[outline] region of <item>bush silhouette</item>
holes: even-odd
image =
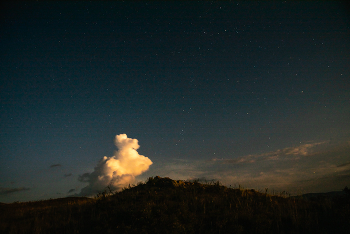
[[[344,204],[344,200],[325,198],[313,201],[292,197],[274,196],[251,189],[228,188],[220,184],[220,182],[202,183],[195,181],[174,180],[157,176],[149,178],[145,183],[140,183],[136,186],[129,186],[116,194],[107,190],[92,199],[86,198],[65,198],[45,201],[5,204],[0,204],[0,233],[348,233],[350,216],[349,205]]]

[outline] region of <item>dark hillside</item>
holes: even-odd
[[[228,188],[218,183],[204,184],[196,182],[175,181],[168,178],[152,177],[145,183],[141,183],[134,187],[127,188],[120,192],[111,195],[106,192],[98,194],[95,199],[79,198],[70,198],[35,202],[6,204],[0,206],[0,227],[1,233],[347,233],[350,227],[349,199],[345,197],[340,200],[329,200],[315,201],[277,196],[272,196],[252,190],[247,190]]]

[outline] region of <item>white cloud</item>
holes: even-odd
[[[104,190],[109,185],[113,190],[118,190],[134,182],[135,180],[135,176],[137,176],[148,170],[150,165],[152,165],[152,161],[147,157],[138,154],[137,150],[140,147],[137,139],[127,138],[127,134],[120,134],[115,137],[115,144],[118,149],[113,156],[110,157],[104,156],[99,162],[92,173],[85,173],[78,178],[82,182],[86,182],[89,184],[82,189],[79,195],[86,196],[93,195]]]

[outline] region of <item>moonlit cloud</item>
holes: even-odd
[[[267,188],[278,191],[286,191],[294,195],[311,192],[326,192],[340,190],[350,184],[350,144],[347,142],[332,144],[326,141],[313,143],[303,144],[298,146],[285,148],[260,154],[248,155],[237,158],[230,159],[226,158],[215,158],[211,160],[192,160],[178,161],[174,160],[161,166],[161,168],[153,168],[152,172],[157,172],[161,176],[169,176],[174,179],[203,178],[210,180],[218,180],[227,185],[240,185],[244,187],[263,190]]]
[[[210,161],[231,164],[252,163],[259,162],[257,161],[276,160],[297,160],[301,158],[299,157],[312,155],[316,148],[316,146],[318,146],[327,143],[325,142],[319,142],[315,143],[305,144],[299,146],[293,147],[288,147],[283,149],[279,149],[275,151],[271,151],[266,153],[254,155],[248,155],[234,159],[221,159],[215,158]]]
[[[86,196],[92,195],[102,191],[109,185],[113,190],[118,190],[126,186],[135,181],[135,177],[148,170],[150,165],[152,165],[152,161],[147,157],[138,154],[137,150],[140,147],[137,139],[127,138],[127,134],[120,134],[115,137],[115,144],[118,149],[113,156],[110,157],[104,156],[99,162],[92,173],[85,173],[79,177],[79,181],[88,183],[88,185],[82,189],[79,195]]]

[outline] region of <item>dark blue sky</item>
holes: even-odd
[[[31,200],[70,195],[74,190],[77,194],[85,185],[78,180],[79,175],[92,171],[102,156],[111,156],[116,148],[113,142],[115,135],[125,133],[131,138],[138,139],[140,146],[139,153],[151,159],[154,164],[138,180],[157,175],[185,179],[199,177],[218,179],[228,184],[241,184],[251,188],[266,187],[293,191],[328,191],[349,186],[350,170],[349,142],[350,138],[350,21],[348,9],[342,3],[334,1],[308,2],[203,1],[125,2],[69,2],[31,2],[8,3],[1,7],[0,47],[1,53],[0,83],[1,87],[0,124],[1,157],[0,162],[0,201]],[[300,180],[313,181],[313,186]],[[271,155],[278,156],[272,163]],[[309,169],[311,174],[301,174]]]

